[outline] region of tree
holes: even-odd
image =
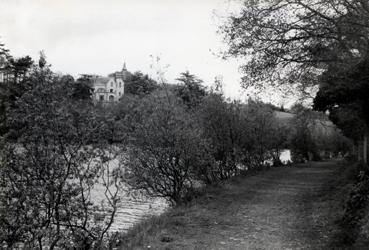
[[[266,162],[272,160],[271,164],[276,165],[280,165],[279,157],[282,149],[285,148],[287,140],[287,133],[285,125],[278,121],[274,114],[273,108],[268,104],[257,101],[249,100],[247,105],[243,111],[245,119],[245,128],[248,130],[243,141],[243,164],[251,168],[259,168],[269,163]]]
[[[333,120],[337,119],[337,113],[344,109],[349,109],[356,114],[357,118],[360,119],[363,124],[369,125],[369,116],[367,111],[369,108],[369,86],[368,82],[369,78],[369,60],[363,61],[352,67],[346,70],[342,70],[334,73],[330,73],[333,69],[328,71],[321,76],[321,87],[314,101],[314,108],[324,111],[328,109]],[[343,127],[344,131],[348,133],[349,128]],[[368,128],[362,127],[364,130]]]
[[[1,152],[0,183],[0,241],[2,245],[10,249],[21,247],[29,249],[104,249],[108,231],[113,221],[118,205],[121,188],[120,168],[111,166],[111,160],[116,154],[115,149],[109,146],[100,136],[103,132],[105,118],[97,115],[93,107],[86,102],[73,99],[73,83],[66,78],[55,76],[49,69],[36,67],[24,78],[24,82],[32,87],[15,100],[14,106],[7,115],[7,126],[15,130],[17,135],[11,143],[7,138],[11,131],[5,135],[5,144]],[[96,188],[103,190],[101,200],[95,200]]]
[[[193,176],[193,172],[204,163],[204,158],[206,158],[206,142],[201,135],[201,129],[196,123],[194,118],[185,110],[180,102],[171,92],[166,91],[157,91],[141,100],[140,108],[142,115],[132,135],[132,144],[129,150],[129,176],[131,177],[129,182],[134,188],[142,190],[153,196],[166,198],[174,204],[178,204],[183,201],[192,187]]]
[[[357,116],[349,123],[353,124],[358,120],[362,120],[367,128],[369,122],[361,115],[367,108],[366,97],[360,97],[362,101],[357,101],[357,90],[361,89],[364,96],[367,91],[367,74],[369,38],[369,3],[365,0],[327,0],[319,1],[297,0],[263,1],[245,1],[240,13],[230,17],[222,29],[229,46],[228,55],[242,57],[247,59],[245,64],[242,68],[245,74],[243,81],[245,87],[252,86],[262,87],[269,84],[274,86],[287,85],[301,90],[303,94],[307,94],[316,86],[321,87],[315,100],[317,109],[323,111],[330,110],[332,119],[340,127],[343,123],[337,119],[342,117],[338,111],[341,107],[345,110],[351,109]],[[368,132],[366,128],[361,136],[366,142]],[[347,93],[342,100],[342,93]],[[343,126],[339,128],[346,130]]]
[[[8,50],[4,48],[4,44],[0,44],[0,135],[4,134],[6,129],[4,124],[6,119],[6,93],[5,95],[6,89],[4,83],[4,69],[7,63],[7,61],[9,57]]]
[[[0,44],[0,73],[3,74],[4,72],[5,67],[6,67],[8,62],[11,57],[9,53],[9,50],[5,48],[5,44],[1,43]]]
[[[314,112],[306,108],[301,105],[296,105],[291,109],[295,110],[295,116],[292,122],[292,127],[293,131],[290,135],[290,143],[289,141],[292,157],[292,162],[300,162],[312,160],[317,160],[320,158],[317,145],[317,141],[314,138],[313,133],[313,129],[316,123],[317,116]]]
[[[9,62],[6,66],[4,70],[5,70],[5,76],[8,82],[10,82],[13,84],[20,84],[26,75],[26,74],[34,63],[33,59],[29,56],[25,56],[25,57],[16,58],[10,57]],[[22,86],[17,86],[20,87]]]
[[[33,65],[33,60],[28,56],[17,58],[16,59],[9,55],[8,51],[1,46],[0,47],[0,74],[2,74],[2,82],[0,82],[0,135],[4,135],[9,129],[6,125],[6,119],[7,109],[10,109],[14,107],[16,99],[23,95],[30,87],[23,81],[26,75]]]
[[[199,105],[206,94],[206,90],[202,85],[202,80],[197,78],[196,76],[192,74],[188,71],[181,73],[179,78],[175,80],[179,81],[180,85],[176,87],[176,93],[189,108],[194,108],[198,106]]]
[[[239,103],[228,104],[220,94],[212,93],[205,97],[200,107],[200,117],[205,137],[209,139],[213,149],[211,151],[216,162],[211,168],[207,169],[204,173],[209,183],[229,178],[237,173],[237,165],[239,154],[239,140],[243,138],[242,129],[241,131],[242,125],[240,121],[240,107]]]
[[[140,105],[142,102],[142,97],[135,95],[124,95],[116,105],[110,106],[112,115],[119,124],[120,130],[125,133],[129,136],[134,132],[138,125],[142,123],[142,121],[144,114],[140,111],[142,111]]]
[[[330,66],[340,70],[353,65],[366,59],[369,39],[369,11],[369,6],[366,0],[329,0],[317,1],[299,0],[259,1],[245,1],[239,14],[232,15],[221,29],[229,46],[228,55],[239,56],[248,59],[242,68],[245,74],[244,81],[245,86],[267,83],[274,84],[281,83],[308,85],[317,84],[317,77]]]
[[[321,113],[307,108],[300,104],[296,104],[291,109],[295,115],[291,123],[289,139],[289,144],[294,162],[297,162],[311,160],[318,160],[325,157],[329,158],[332,156],[338,156],[339,153],[343,155],[350,151],[348,149],[351,144],[350,140],[343,136],[341,131],[329,120],[327,115]],[[350,119],[352,118],[346,115],[346,118]]]
[[[91,78],[85,77],[83,76],[79,78],[75,82],[71,76],[64,76],[67,77],[72,81],[74,82],[73,88],[73,93],[72,97],[75,99],[80,100],[90,100],[92,101],[93,90],[91,80]]]
[[[134,95],[143,96],[149,94],[159,87],[155,80],[151,79],[148,75],[144,75],[143,73],[139,72],[135,72],[134,74],[130,75],[130,76],[125,83],[125,93]]]
[[[314,101],[314,108],[318,110],[324,111],[328,110],[330,118],[342,130],[344,134],[358,143],[363,139],[363,158],[364,162],[367,162],[367,142],[369,127],[369,116],[367,111],[369,108],[369,86],[368,82],[369,78],[369,60],[366,60],[359,63],[348,69],[337,72],[331,73],[332,69],[323,74],[321,78],[321,87]]]

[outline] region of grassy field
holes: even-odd
[[[118,249],[279,249],[330,249],[331,242],[337,230],[335,221],[341,216],[342,207],[351,187],[344,166],[338,162],[316,162],[296,166],[275,168],[249,176],[240,176],[229,181],[220,186],[207,188],[205,194],[193,200],[190,204],[172,209],[161,216],[152,218],[143,222],[130,230],[128,234],[121,237]]]

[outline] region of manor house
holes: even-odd
[[[106,77],[98,76],[90,76],[92,84],[93,90],[93,97],[94,101],[99,102],[114,102],[119,100],[124,94],[124,85],[126,80],[130,73],[127,71],[125,63],[124,64],[122,70],[110,74]]]

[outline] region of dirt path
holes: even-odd
[[[312,163],[304,166],[276,168],[253,176],[241,177],[236,180],[200,199],[197,203],[185,208],[175,210],[168,214],[167,222],[163,223],[157,228],[153,229],[153,233],[145,239],[142,248],[161,249],[261,249],[275,250],[290,249],[327,249],[331,235],[336,214],[331,211],[335,208],[331,205],[338,199],[343,199],[334,194],[336,177],[339,170],[338,164],[334,162],[322,162],[320,163]]]

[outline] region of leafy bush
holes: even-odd
[[[350,246],[355,242],[360,232],[361,223],[363,218],[367,215],[368,211],[369,189],[369,172],[366,166],[362,166],[358,169],[361,169],[357,177],[357,181],[350,194],[345,206],[344,215],[340,222],[340,225],[343,230],[343,232],[340,238],[340,243]]]
[[[132,143],[129,150],[129,173],[130,179],[129,183],[135,188],[145,190],[149,195],[168,198],[172,202],[177,204],[181,203],[182,199],[191,188],[194,177],[193,173],[204,167],[207,152],[207,146],[206,142],[201,135],[201,129],[190,114],[186,112],[184,108],[179,102],[173,94],[163,91],[158,91],[143,99],[139,107],[141,114],[141,118],[135,126],[135,130],[132,134]]]
[[[221,95],[215,94],[211,94],[205,98],[203,103],[199,112],[201,124],[204,130],[204,136],[210,140],[212,147],[212,153],[215,160],[216,161],[214,167],[208,171],[209,180],[215,179],[216,180],[229,178],[237,173],[237,166],[238,148],[237,141],[242,137],[238,121],[239,117],[238,118],[239,113],[235,110],[239,107],[232,107],[226,103]]]

